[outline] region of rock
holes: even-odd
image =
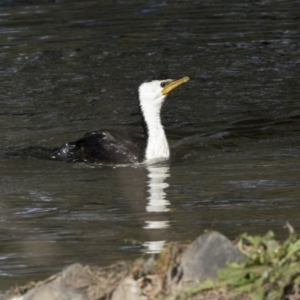
[[[217,232],[209,232],[198,237],[186,250],[183,254],[181,260],[181,268],[182,272],[180,278],[182,282],[195,281],[197,282],[209,279],[213,280],[217,280],[218,276],[218,270],[226,266],[227,263],[232,262],[241,262],[245,259],[244,255],[240,252],[230,240],[223,235]]]
[[[232,242],[223,235],[217,232],[209,232],[211,233],[204,234],[200,236],[190,244],[182,254],[179,262],[175,263],[169,268],[167,276],[167,284],[169,292],[180,293],[185,286],[193,285],[199,282],[203,282],[208,279],[216,281],[218,278],[218,270],[226,266],[227,263],[234,262],[241,262],[246,258],[235,246]]]
[[[15,287],[10,290],[0,299],[7,300],[73,300],[86,300],[109,299],[113,292],[127,276],[132,265],[131,263],[122,262],[118,262],[114,264],[106,267],[101,267],[83,266],[78,263],[73,264],[67,267],[60,272],[42,281],[36,282],[31,282],[23,286]]]
[[[154,257],[155,256],[152,256],[144,260],[143,264],[141,266],[141,270],[143,273],[144,274],[155,274],[157,271],[157,266],[156,261]]]
[[[95,279],[92,274],[93,273],[88,273],[82,265],[78,263],[74,263],[63,270],[61,276],[63,285],[67,287],[70,287],[76,290],[79,289],[85,289],[90,286],[95,284]]]
[[[112,296],[111,300],[140,300],[142,292],[137,283],[135,280],[129,277],[126,277],[120,284],[113,293]]]
[[[35,288],[26,293],[21,299],[24,300],[84,300],[84,298],[82,294],[74,290],[67,288],[63,287],[60,283],[56,282],[52,282]]]

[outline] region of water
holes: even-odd
[[[171,1],[8,1],[0,1],[0,129],[1,150],[34,146],[58,146],[81,137],[85,132],[103,128],[140,132],[137,99],[137,87],[144,80],[160,72],[167,72],[171,78],[190,77],[191,81],[170,95],[163,109],[162,117],[170,144],[172,157],[171,161],[151,166],[123,167],[95,166],[29,159],[12,159],[0,158],[0,243],[0,290],[5,291],[9,286],[43,278],[74,262],[104,265],[119,259],[134,259],[144,251],[155,252],[166,242],[177,240],[190,241],[207,229],[219,230],[231,238],[244,231],[255,234],[273,229],[280,239],[286,236],[283,226],[287,219],[299,231],[300,194],[299,149],[300,136],[299,69],[300,59],[299,1]]]

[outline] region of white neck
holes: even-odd
[[[153,160],[168,159],[170,155],[170,151],[169,147],[164,130],[163,125],[162,127],[160,115],[161,105],[154,107],[150,105],[142,105],[142,111],[147,125],[148,133],[148,138],[146,150],[145,160],[148,161]]]
[[[146,151],[146,157],[145,155],[146,160],[168,159],[170,155],[170,152],[169,147],[163,127],[159,116],[156,117],[158,118],[155,118],[151,119],[152,123],[149,123],[146,121],[148,125],[148,139]]]

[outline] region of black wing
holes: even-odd
[[[143,161],[145,150],[145,142],[141,137],[133,136],[125,132],[111,131],[103,130],[99,131],[87,133],[84,137],[74,142],[67,143],[55,151],[52,157],[54,159],[75,162],[95,162],[102,163],[125,164],[137,163]]]

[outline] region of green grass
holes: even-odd
[[[177,299],[184,300],[200,293],[214,289],[225,288],[237,296],[242,294],[253,300],[300,299],[300,239],[288,223],[289,234],[286,240],[282,242],[277,241],[272,230],[263,236],[252,236],[245,233],[238,238],[237,247],[246,255],[246,260],[241,264],[234,263],[219,271],[219,278],[218,282],[207,281],[195,287],[186,289]]]

